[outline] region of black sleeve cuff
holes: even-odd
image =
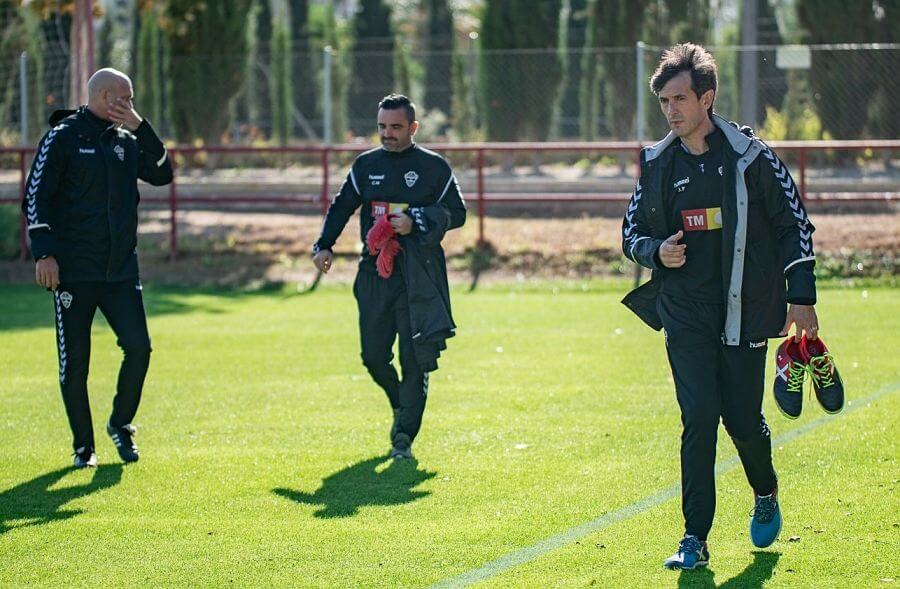
[[[815,276],[812,263],[804,263],[791,268],[786,277],[787,281],[787,286],[786,301],[792,304],[805,305],[814,305],[817,301],[815,282]]]

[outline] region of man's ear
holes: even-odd
[[[410,134],[415,134],[417,131],[419,127],[419,122],[417,121],[413,121],[410,125]]]
[[[701,103],[704,109],[709,109],[713,103],[715,95],[715,91],[711,89],[704,93],[701,97]]]

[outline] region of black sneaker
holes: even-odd
[[[392,444],[392,449],[390,453],[390,457],[395,460],[410,459],[414,458],[411,448],[411,442],[408,435],[401,433],[394,436]]]
[[[811,341],[804,335],[800,343],[800,349],[808,365],[815,395],[820,404],[827,413],[833,414],[841,412],[844,406],[844,386],[832,356],[821,337]]]
[[[86,447],[82,447],[75,450],[74,455],[74,461],[73,463],[74,467],[80,469],[90,467],[92,468],[98,466],[97,458],[93,448]]]
[[[776,371],[773,389],[775,399],[778,408],[784,416],[790,419],[795,419],[799,417],[802,411],[803,387],[808,371],[807,364],[802,352],[800,343],[794,341],[794,337],[789,335],[778,347],[776,353]]]
[[[136,432],[136,428],[129,423],[121,427],[115,427],[108,423],[106,428],[108,433],[115,445],[121,459],[125,462],[136,462],[139,458],[138,449],[133,441],[132,437]]]

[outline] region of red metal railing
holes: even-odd
[[[527,153],[570,152],[590,154],[629,154],[634,158],[636,175],[639,171],[639,155],[642,145],[637,142],[534,142],[530,143],[481,143],[429,144],[430,148],[442,153],[461,152],[474,154],[476,186],[474,190],[467,190],[467,200],[476,202],[477,207],[479,243],[484,241],[484,221],[487,203],[560,202],[594,202],[627,201],[629,193],[565,193],[517,193],[487,192],[485,181],[486,153]],[[320,190],[315,194],[289,196],[221,195],[194,196],[178,194],[178,175],[169,186],[167,198],[144,198],[146,202],[166,203],[169,210],[170,232],[170,257],[174,259],[178,250],[177,213],[181,204],[319,204],[324,213],[330,201],[329,176],[331,154],[356,153],[372,148],[360,145],[325,146],[252,147],[246,146],[172,147],[169,152],[175,161],[204,154],[284,155],[293,154],[319,154],[322,173]],[[852,140],[848,141],[786,141],[769,143],[780,153],[797,153],[797,163],[793,170],[799,177],[800,195],[806,200],[851,202],[874,201],[897,201],[898,192],[807,193],[807,154],[811,152],[848,151],[900,151],[900,140]],[[0,148],[0,157],[11,154],[19,157],[19,198],[0,198],[0,203],[19,203],[24,195],[29,156],[36,152],[34,148]],[[20,234],[22,257],[26,257],[25,221],[23,217]]]

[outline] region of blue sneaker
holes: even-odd
[[[682,570],[691,570],[701,567],[706,567],[709,563],[709,553],[706,541],[700,541],[698,537],[693,535],[686,535],[680,542],[677,552],[664,561],[664,567],[671,570],[681,569]]]
[[[759,548],[765,548],[769,546],[777,539],[782,527],[782,519],[779,504],[777,500],[777,486],[771,495],[765,496],[755,495],[755,505],[751,515],[750,532],[752,543]]]

